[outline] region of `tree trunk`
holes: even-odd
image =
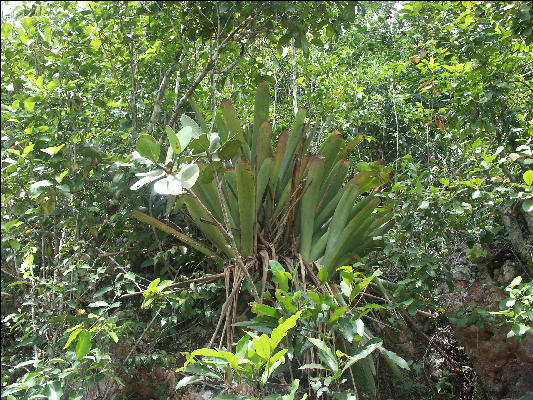
[[[465,350],[471,361],[476,372],[482,380],[488,399],[493,400],[505,398],[510,399],[526,399],[533,389],[533,336],[528,335],[519,341],[514,337],[506,337],[511,327],[507,324],[501,325],[494,323],[489,323],[485,320],[481,328],[472,323],[461,326],[453,324],[456,337]],[[503,290],[497,286],[509,282],[495,282],[485,267],[480,265],[475,278],[466,276],[456,268],[453,273],[454,279],[454,292],[449,292],[447,285],[443,284],[440,295],[440,301],[447,314],[452,315],[456,313],[461,309],[469,307],[477,307],[486,309],[490,311],[497,311],[500,302],[506,298]],[[511,263],[507,262],[501,268],[494,271],[494,276],[507,276],[506,281],[512,278],[516,274]]]

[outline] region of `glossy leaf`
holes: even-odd
[[[151,136],[146,134],[142,134],[137,138],[136,147],[137,151],[141,156],[150,160],[154,162],[158,161],[160,154],[160,144]]]

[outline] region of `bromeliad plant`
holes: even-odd
[[[214,337],[225,319],[222,337],[227,333],[228,349],[231,345],[230,324],[235,321],[237,296],[242,280],[246,279],[256,302],[262,302],[268,275],[268,260],[283,258],[291,271],[298,263],[303,282],[309,276],[317,282],[316,274],[323,265],[322,274],[334,278],[337,266],[352,263],[379,244],[379,237],[389,229],[392,212],[378,207],[382,201],[373,191],[388,181],[389,167],[367,164],[352,177],[347,159],[353,149],[362,139],[361,135],[347,142],[338,131],[326,138],[314,154],[309,149],[317,132],[310,131],[305,121],[307,111],[300,109],[290,130],[285,130],[277,137],[273,137],[272,126],[268,120],[270,93],[268,83],[262,82],[257,86],[253,124],[244,127],[230,102],[224,99],[216,118],[217,133],[210,132],[196,105],[192,103],[198,123],[185,115],[181,118],[182,129],[176,133],[167,125],[166,130],[170,145],[164,157],[159,144],[152,136],[140,135],[137,141],[138,154],[149,164],[155,165],[158,169],[138,175],[142,178],[130,188],[135,190],[155,180],[154,191],[170,196],[168,209],[183,208],[206,240],[200,242],[139,211],[132,211],[136,218],[162,230],[186,244],[211,257],[233,275],[233,288],[228,293]],[[256,288],[250,274],[254,267],[262,269],[261,287]]]

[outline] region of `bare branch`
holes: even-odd
[[[161,105],[164,95],[164,94],[174,70],[174,65],[173,63],[165,73],[158,91],[157,99],[156,99],[150,120],[146,129],[146,134],[151,134],[154,129],[156,121],[161,111]]]

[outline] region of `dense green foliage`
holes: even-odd
[[[414,342],[438,335],[444,325],[454,327],[460,340],[464,328],[502,327],[508,340],[528,340],[533,333],[533,171],[533,2],[524,2],[76,2],[29,2],[3,2],[1,57],[1,194],[2,398],[181,398],[185,384],[208,382],[227,396],[282,398],[473,398],[457,382],[459,374],[438,366],[428,373],[426,348],[446,353],[431,339],[409,352],[403,339],[415,332]],[[489,286],[498,293],[492,304],[463,296],[463,284]],[[489,398],[505,394],[491,389],[482,370],[476,370]],[[159,377],[145,385],[142,374]]]

